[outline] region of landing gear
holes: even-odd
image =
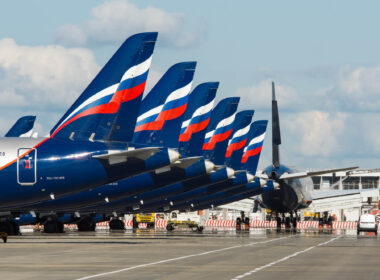
[[[137,223],[136,219],[135,215],[133,216],[132,227],[134,230],[139,228],[138,225],[138,221]]]
[[[241,211],[241,217],[238,217],[236,220],[236,230],[249,230],[250,225],[250,221],[249,217],[245,217],[244,211]]]
[[[276,221],[277,225],[276,226],[277,230],[279,230],[281,229],[283,224],[284,224],[286,229],[288,230],[292,229],[296,231],[298,218],[297,213],[294,213],[295,216],[293,216],[293,213],[290,213],[290,216],[285,216],[284,212],[282,215],[282,218],[278,216],[277,212],[276,214]]]
[[[123,221],[117,218],[115,219],[111,219],[109,223],[109,226],[111,230],[125,230],[125,225]]]
[[[77,222],[78,231],[81,232],[91,232],[95,231],[96,227],[96,223],[93,221],[91,217],[86,217],[84,218],[83,218]]]
[[[64,231],[64,225],[60,221],[53,219],[48,219],[43,223],[44,227],[44,233],[63,233]]]
[[[1,237],[4,243],[6,243],[7,242],[8,234],[4,232],[0,232]]]
[[[276,213],[276,227],[279,231],[281,228],[282,220]]]

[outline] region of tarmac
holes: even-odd
[[[21,236],[9,237],[8,243],[0,244],[0,279],[141,279],[282,279],[380,279],[380,242],[377,236],[363,233],[358,237],[355,231],[317,231],[293,232],[270,230],[252,230],[248,232],[224,231],[206,231],[199,233],[180,231],[171,233],[140,230],[122,232],[70,233],[49,235],[38,233],[26,233]]]

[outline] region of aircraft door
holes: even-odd
[[[37,151],[36,149],[28,148],[21,148],[19,149],[18,149],[17,172],[17,178],[18,184],[23,185],[33,185],[37,182],[36,178],[37,166],[36,167],[37,160],[36,162],[37,156]],[[26,152],[31,151],[28,153]]]

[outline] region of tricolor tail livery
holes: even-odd
[[[5,135],[5,137],[31,137],[32,135],[32,131],[33,129],[36,116],[24,116],[17,120],[16,122]]]
[[[236,170],[241,170],[241,159],[243,155],[244,148],[248,143],[250,141],[249,136],[250,129],[251,127],[251,122],[252,118],[251,116],[250,122],[245,122],[246,125],[243,125],[241,129],[237,130],[233,135],[229,141],[227,149],[225,156],[226,158],[226,164],[232,168]],[[252,117],[254,113],[254,111],[253,110],[252,113]]]
[[[51,136],[55,137],[75,139],[93,139],[105,137],[111,130],[113,126],[115,118],[121,104],[129,101],[132,102],[136,100],[136,107],[141,99],[149,69],[152,55],[157,36],[156,32],[133,35],[126,40],[75,102],[54,127],[51,131]],[[137,110],[132,111],[130,115],[128,112],[128,118],[123,118],[125,127],[131,126],[131,134],[133,131],[133,126],[137,116]],[[108,117],[103,115],[108,113]],[[99,136],[95,135],[98,131]]]
[[[179,138],[179,150],[183,156],[187,155],[188,156],[192,154],[192,146],[200,147],[203,143],[204,135],[209,124],[216,94],[219,83],[217,82],[210,82],[206,83],[202,83],[195,88],[190,95],[187,109],[184,115]]]
[[[247,170],[252,174],[256,173],[258,163],[264,140],[268,121],[264,120],[253,122],[249,133],[249,138],[251,139],[248,144],[244,149],[244,152],[241,161],[243,164],[243,168]]]
[[[205,151],[205,156],[211,160],[218,165],[222,165],[226,164],[226,159],[225,155],[227,151],[231,137],[236,134],[236,132],[244,128],[251,123],[254,112],[253,110],[247,110],[236,113],[233,123],[231,132],[227,138],[221,138],[217,140],[213,149],[209,151]]]
[[[174,65],[170,68],[142,101],[137,121],[133,138],[133,142],[150,145],[154,145],[177,148],[179,135],[184,113],[186,110],[196,64],[196,62],[182,62]]]
[[[227,139],[231,136],[233,125],[235,118],[235,113],[237,109],[240,98],[238,97],[233,97],[231,98],[227,98],[223,100],[217,105],[212,114],[213,117],[215,111],[215,114],[219,114],[222,112],[223,116],[221,120],[218,118],[213,119],[208,128],[205,137],[202,149],[206,151],[214,150],[216,143]]]

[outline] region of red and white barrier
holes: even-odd
[[[159,219],[161,220],[156,220],[155,223],[155,228],[158,229],[166,229],[167,222],[168,221],[164,220]]]
[[[208,228],[236,229],[236,220],[223,220],[206,220],[204,226]],[[250,228],[259,228],[268,229],[277,227],[277,221],[272,221],[250,220]],[[357,222],[332,222],[332,229],[357,229]],[[319,229],[319,221],[302,221],[297,223],[297,229]],[[155,221],[155,229],[166,229],[167,221],[162,219]],[[109,221],[100,222],[95,225],[97,229],[109,230]],[[36,230],[36,226],[32,225],[28,225],[20,227],[23,232],[30,232]],[[73,231],[77,230],[77,224],[65,224],[64,229],[69,231]],[[125,225],[126,229],[132,229],[133,225],[133,220],[125,220]],[[142,229],[148,228],[146,223],[139,223],[139,228]],[[39,225],[39,230],[43,231],[43,225]],[[284,228],[284,225],[281,226]]]
[[[332,224],[333,229],[356,229],[357,227],[357,222],[333,222],[333,226]]]

